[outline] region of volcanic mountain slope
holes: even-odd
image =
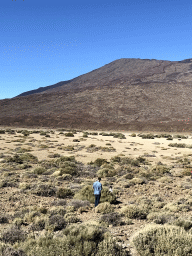
[[[55,85],[46,87],[41,92],[37,91],[31,91],[12,99],[0,100],[0,125],[23,126],[65,127],[70,128],[95,129],[120,129],[143,130],[170,131],[191,131],[192,109],[192,59],[181,61],[144,60],[140,59],[119,59],[91,72],[68,81],[59,83]]]

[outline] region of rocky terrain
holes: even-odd
[[[96,129],[127,130],[143,130],[168,131],[172,132],[177,131],[191,131],[192,109],[191,99],[192,95],[191,84],[192,86],[192,59],[170,62],[172,61],[132,59],[119,59],[93,71],[68,81],[24,93],[12,99],[5,99],[0,101],[0,121],[1,125],[17,126],[61,127],[69,128]]]

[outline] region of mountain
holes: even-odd
[[[192,117],[192,59],[180,61],[170,61],[143,59],[118,59],[102,67],[68,81],[60,82],[54,85],[23,93],[14,98],[0,101],[0,124],[11,126],[61,127],[68,128],[93,129],[131,130],[146,131],[191,131]]]

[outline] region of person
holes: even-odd
[[[111,187],[110,185],[109,192],[113,193],[112,185]]]
[[[95,198],[95,207],[99,204],[101,195],[102,186],[101,182],[100,184],[101,179],[99,176],[98,181],[94,182],[93,185],[94,192]]]

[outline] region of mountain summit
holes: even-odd
[[[170,61],[143,59],[118,59],[102,67],[68,81],[60,82],[54,85],[23,93],[12,99],[0,100],[0,125],[21,126],[57,127],[91,129],[119,129],[169,131],[189,131],[192,123],[192,105],[191,101],[192,97],[192,59],[180,61]]]

